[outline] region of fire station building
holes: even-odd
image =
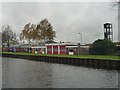
[[[36,53],[49,54],[69,54],[70,56],[70,52],[72,54],[78,54],[78,44],[76,43],[48,43],[50,44],[46,44],[43,46],[35,46],[31,47],[32,51],[32,53]],[[83,54],[89,54],[89,46],[81,45],[80,48],[80,53]]]
[[[51,54],[69,54],[69,52],[74,52],[72,53],[77,54],[78,48],[77,44],[73,43],[48,43],[50,44],[46,44],[43,46],[35,46],[31,47],[32,49],[32,53],[38,53]]]
[[[70,52],[74,52],[74,54],[77,54],[77,48],[78,48],[77,44],[73,43],[54,43],[50,44],[46,44],[46,54],[68,54]]]

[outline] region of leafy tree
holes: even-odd
[[[25,25],[23,29],[21,34],[20,35],[20,39],[25,39],[30,40],[30,23],[29,23]]]
[[[110,41],[105,39],[103,40],[97,39],[99,40],[93,41],[95,42],[91,45],[90,49],[90,53],[93,54],[101,54],[105,55],[110,54],[115,54],[116,52],[116,45]]]
[[[44,40],[48,39],[52,41],[54,39],[55,35],[55,31],[53,31],[53,27],[52,27],[51,23],[49,23],[47,19],[42,19],[44,20],[40,21],[40,23],[36,24],[38,25],[34,24],[30,25],[30,23],[26,24],[24,27],[20,36],[21,39],[27,39],[29,41],[34,40],[32,41],[37,40]]]
[[[3,48],[6,44],[9,50],[9,47],[18,43],[16,37],[16,33],[13,32],[11,27],[8,25],[7,26],[3,26],[2,29],[2,34],[1,32],[2,36],[2,46]]]
[[[38,32],[38,36],[39,38],[37,39],[42,40],[49,39],[51,41],[54,39],[55,35],[55,31],[53,31],[53,25],[52,27],[51,23],[48,23],[50,22],[46,19],[44,19],[37,25],[36,30]]]

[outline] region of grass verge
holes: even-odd
[[[93,59],[106,60],[120,60],[120,56],[110,55],[58,55],[44,54],[39,54],[29,53],[25,53],[21,52],[23,53],[19,52],[0,52],[0,54],[4,53],[2,54],[8,54],[21,55],[29,55],[40,56],[44,56],[57,57],[61,57],[74,58],[80,58]]]

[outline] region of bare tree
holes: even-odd
[[[16,37],[16,33],[13,32],[11,26],[7,25],[8,26],[3,26],[2,29],[2,34],[1,32],[2,36],[2,46],[3,48],[6,44],[8,48],[8,52],[9,51],[9,47],[18,43]]]
[[[120,0],[118,0],[114,2],[113,5],[113,6],[117,6],[120,5]]]

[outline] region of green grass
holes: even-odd
[[[2,53],[5,54],[10,54],[23,55],[29,55],[40,56],[44,56],[57,57],[62,57],[75,58],[80,58],[93,59],[99,59],[102,60],[100,59],[107,60],[120,60],[120,56],[108,55],[58,55],[44,54],[40,54],[26,53],[22,53],[18,52],[20,53],[16,52],[0,52],[1,55]]]

